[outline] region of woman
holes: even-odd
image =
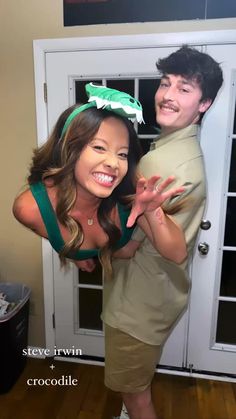
[[[13,208],[14,216],[24,225],[42,237],[47,238],[58,253],[63,265],[67,258],[74,260],[78,267],[83,268],[83,260],[88,259],[93,267],[93,257],[99,257],[108,278],[112,276],[111,259],[112,253],[127,244],[133,229],[126,227],[129,211],[123,201],[135,192],[136,167],[141,155],[136,133],[129,119],[111,110],[102,110],[90,105],[81,107],[77,105],[68,109],[60,116],[52,133],[47,142],[41,148],[35,150],[28,180],[29,188],[16,198]],[[173,180],[170,178],[160,184],[159,189],[154,188],[159,176],[139,181],[134,207],[130,215],[129,224],[133,224],[138,216],[142,214],[140,225],[145,233],[159,250],[172,259],[185,257],[186,251],[184,238],[180,230],[164,212],[165,228],[158,228],[158,218],[155,213],[164,200],[172,195],[183,191],[183,188],[171,189],[167,192],[161,192]],[[178,242],[178,251],[175,250]]]

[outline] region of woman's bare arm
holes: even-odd
[[[42,237],[47,238],[47,234],[41,215],[36,202],[30,190],[26,190],[17,197],[15,199],[13,205],[12,211],[15,218],[22,224],[34,232],[38,235]]]
[[[165,200],[170,198],[170,197],[183,192],[185,188],[172,188],[165,192],[166,187],[172,183],[174,177],[170,177],[161,183],[156,188],[156,182],[161,178],[158,176],[154,176],[147,180],[142,178],[138,181],[137,186],[135,200],[133,204],[131,213],[126,226],[131,226],[137,218],[137,223],[143,230],[156,249],[162,256],[179,264],[183,262],[187,256],[187,251],[184,233],[181,228],[169,215],[165,214],[161,207]]]

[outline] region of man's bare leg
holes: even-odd
[[[133,393],[122,393],[123,400],[128,412],[130,419],[157,419],[157,416],[152,402],[151,391],[151,387],[148,387],[147,389],[141,392]]]

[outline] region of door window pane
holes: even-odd
[[[154,97],[157,89],[160,83],[160,79],[154,78],[156,79],[150,79],[139,79],[139,100],[143,107],[143,113],[145,124],[140,124],[138,127],[138,134],[141,135],[146,134],[151,134],[155,136],[160,132],[157,125],[156,120],[155,114]]]
[[[223,256],[222,268],[221,277],[221,282],[220,295],[223,296],[232,297],[236,297],[236,270],[235,266],[236,256],[236,252],[234,251],[224,251]]]
[[[109,80],[109,78],[106,82],[107,87],[125,92],[131,95],[132,96],[134,96],[134,79],[115,79]]]
[[[98,85],[102,85],[102,81],[101,79],[99,80],[76,80],[75,83],[75,103],[85,103],[88,101],[88,97],[85,90],[85,85],[91,82]]]
[[[102,270],[101,265],[98,260],[97,263],[95,270],[92,272],[87,272],[80,270],[78,272],[78,282],[81,284],[100,285],[102,285]]]
[[[235,111],[234,120],[234,124],[233,133],[236,134],[236,104],[235,107]]]
[[[227,206],[226,223],[225,230],[224,245],[227,246],[236,246],[236,197],[228,197]]]
[[[229,192],[236,192],[236,140],[234,139],[232,143],[232,150],[231,159],[230,170],[229,187]]]
[[[220,301],[219,304],[218,316],[217,329],[216,338],[216,342],[220,343],[231,344],[236,344],[236,320],[235,322],[236,316],[236,302],[232,302]]]
[[[79,328],[94,330],[102,330],[102,322],[100,318],[101,313],[102,309],[102,290],[81,288],[79,290]]]

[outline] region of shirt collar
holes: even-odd
[[[159,136],[155,142],[154,148],[157,148],[171,141],[178,141],[188,137],[197,137],[199,129],[199,125],[195,124],[193,124],[181,129],[175,131],[171,133],[166,135],[162,134]]]

